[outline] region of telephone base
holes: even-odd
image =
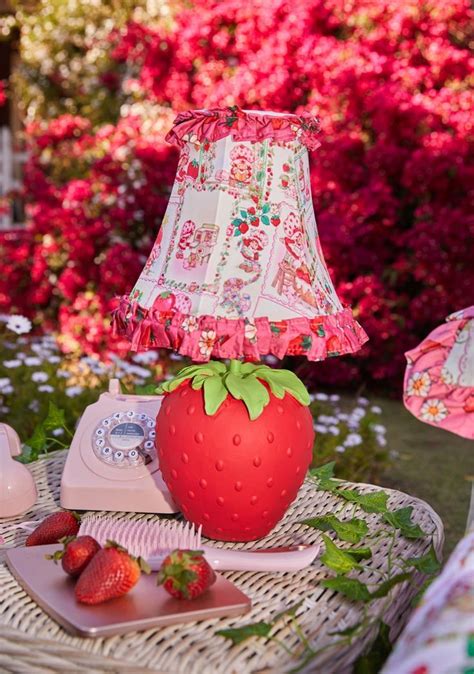
[[[88,406],[83,413],[69,450],[62,476],[60,501],[62,508],[78,510],[98,510],[163,514],[177,513],[179,509],[172,498],[162,476],[155,446],[155,420],[163,398],[155,395],[130,395],[121,393],[118,380],[112,378],[108,392],[101,394],[98,401]]]

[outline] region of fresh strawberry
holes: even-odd
[[[175,550],[165,558],[157,577],[157,584],[162,585],[169,594],[178,599],[194,599],[202,594],[215,582],[216,578],[214,571],[205,558],[202,551],[190,550]]]
[[[32,546],[50,544],[59,542],[61,538],[68,536],[74,536],[78,533],[80,524],[80,518],[75,512],[61,511],[48,516],[39,525],[27,538],[25,544],[27,546]]]
[[[149,572],[148,566],[139,558],[134,558],[122,547],[112,541],[108,541],[103,549],[97,552],[80,576],[75,588],[75,595],[78,602],[93,605],[97,604],[125,595],[135,586],[139,579],[142,571]]]
[[[272,216],[271,219],[271,224],[276,227],[280,224],[280,218],[277,216]]]
[[[161,385],[158,391],[166,394],[157,417],[155,439],[162,475],[174,499],[188,520],[201,527],[205,536],[221,540],[238,541],[253,540],[266,535],[281,518],[296,495],[312,459],[314,433],[312,417],[308,408],[309,396],[302,382],[291,372],[258,364],[231,362],[229,366],[213,361],[200,366],[194,365],[179,372],[176,378]]]
[[[50,555],[45,556],[48,559],[52,559],[56,562],[60,560],[64,571],[68,574],[74,577],[79,576],[84,570],[94,556],[101,548],[98,542],[92,537],[87,535],[76,537],[63,537],[60,541],[64,546],[63,550],[59,550]]]

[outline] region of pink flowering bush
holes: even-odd
[[[0,307],[16,302],[36,320],[59,320],[64,347],[99,353],[110,346],[122,350],[125,344],[111,340],[108,318],[116,296],[131,289],[159,228],[175,169],[177,156],[162,140],[176,112],[184,109],[238,104],[243,107],[318,113],[322,121],[321,148],[312,155],[312,188],[323,249],[340,297],[352,306],[371,339],[358,357],[342,358],[315,366],[300,365],[303,375],[340,384],[362,380],[398,382],[404,366],[403,351],[413,346],[450,312],[468,304],[472,296],[474,225],[472,210],[474,169],[472,112],[474,95],[469,86],[474,60],[468,49],[473,18],[469,0],[429,0],[291,0],[241,1],[193,0],[192,4],[170,3],[172,19],[141,20],[135,15],[107,35],[109,72],[100,71],[101,87],[110,82],[126,103],[121,108],[102,106],[92,122],[84,116],[66,112],[49,121],[35,119],[27,129],[31,153],[26,182],[29,205],[29,241],[7,261],[20,291],[16,294],[10,283],[0,279]],[[61,109],[60,94],[54,104]]]

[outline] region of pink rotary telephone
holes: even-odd
[[[99,510],[156,513],[173,513],[178,511],[162,478],[155,447],[155,420],[163,397],[154,395],[127,395],[121,393],[118,379],[111,379],[108,392],[100,395],[99,400],[86,408],[79,423],[69,450],[61,481],[61,506],[67,509],[80,510]]]
[[[14,517],[23,513],[33,506],[37,498],[37,490],[32,476],[27,467],[13,458],[21,454],[21,447],[20,440],[15,430],[6,424],[0,422],[0,518]]]

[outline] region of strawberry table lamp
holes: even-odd
[[[114,331],[128,336],[133,350],[165,347],[189,357],[198,364],[184,368],[175,379],[159,387],[165,397],[157,418],[156,441],[163,477],[184,515],[209,537],[222,540],[245,541],[262,537],[274,527],[295,497],[311,461],[314,435],[308,394],[302,382],[290,371],[271,368],[259,362],[262,356],[302,355],[313,361],[356,351],[368,337],[337,297],[323,258],[311,199],[308,149],[317,149],[318,120],[314,117],[230,108],[180,113],[166,139],[182,148],[174,186],[156,243],[130,296],[122,298],[114,317]],[[228,365],[214,359],[229,359]]]

